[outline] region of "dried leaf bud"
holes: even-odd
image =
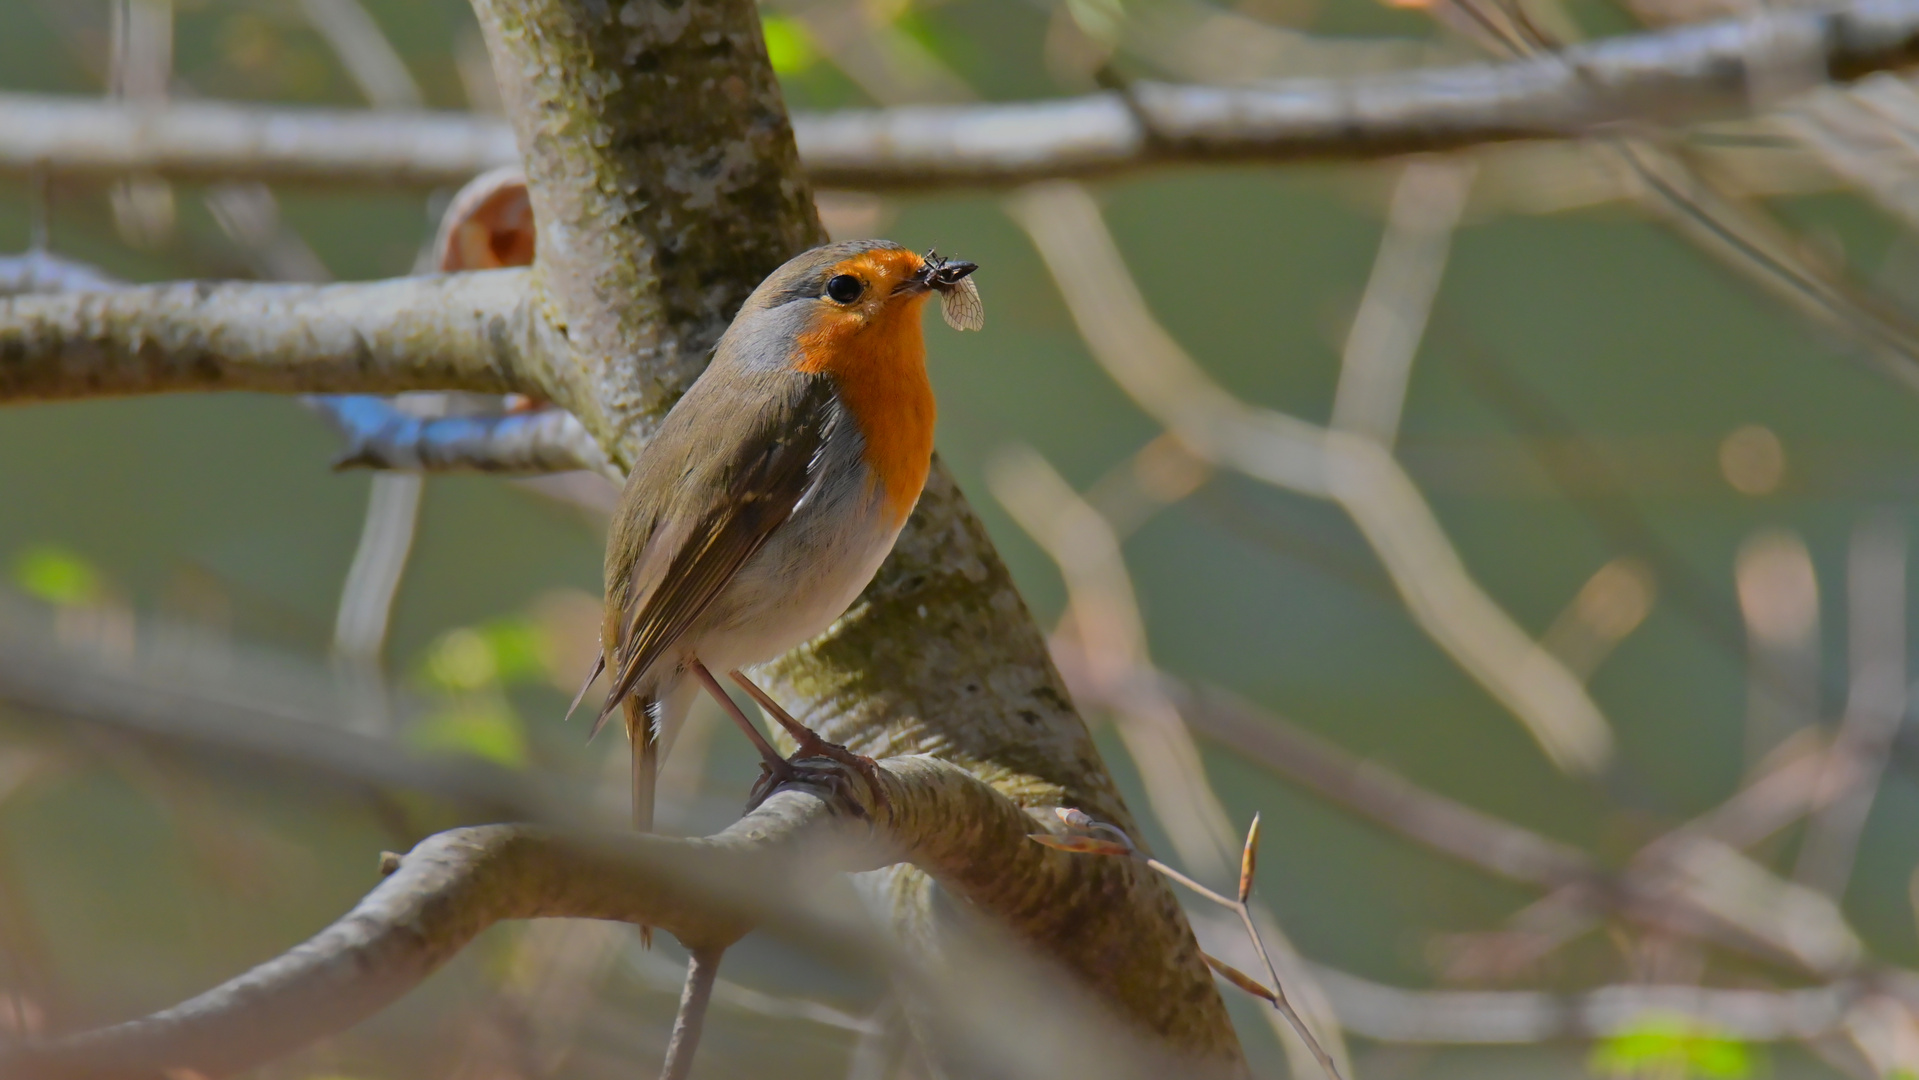
[[[1246,974],[1213,956],[1202,951],[1202,957],[1211,968],[1243,991],[1277,1006],[1279,1000],[1273,992]]]
[[[1075,808],[1059,807],[1054,810],[1056,815],[1063,824],[1070,828],[1084,830],[1092,829],[1096,823],[1091,817],[1082,811]]]
[[[1238,891],[1238,899],[1242,904],[1247,901],[1253,888],[1260,832],[1260,816],[1256,813],[1251,823],[1243,849]]]

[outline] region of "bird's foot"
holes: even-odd
[[[810,729],[802,727],[796,737],[800,745],[791,757],[763,760],[761,776],[754,785],[749,797],[748,810],[755,808],[778,787],[790,781],[826,787],[865,817],[864,805],[851,787],[851,773],[856,773],[864,782],[876,805],[884,809],[890,804],[875,760],[824,739]]]
[[[805,766],[799,763],[809,759],[832,761],[858,772],[867,785],[877,806],[884,808],[890,806],[875,759],[854,753],[842,745],[827,741],[797,719],[742,672],[736,669],[729,674],[797,744],[796,753],[782,760],[762,746],[763,762],[761,779],[755,784],[749,808],[755,807],[782,782],[804,778],[800,770],[809,768],[819,773],[825,766]],[[861,805],[846,784],[844,769],[827,769],[819,781],[856,807]]]

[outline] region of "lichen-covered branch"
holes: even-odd
[[[424,389],[458,389],[488,392],[539,391],[541,366],[527,345],[533,317],[527,306],[526,270],[331,285],[186,282],[93,292],[0,296],[0,403],[177,391],[390,392]]]
[[[1780,72],[1807,73],[1843,82],[1919,61],[1919,0],[1869,0],[1843,9],[1780,11],[1766,16],[1608,39],[1530,60],[1343,78],[1291,79],[1251,88],[1138,84],[1129,100],[1116,92],[1020,104],[863,110],[795,117],[799,147],[812,180],[820,186],[877,189],[1016,184],[1049,177],[1085,176],[1178,162],[1375,157],[1515,140],[1569,137],[1621,120],[1682,121],[1745,113]],[[159,112],[101,102],[0,94],[0,173],[121,174],[132,171],[187,178],[249,177],[271,181],[447,185],[514,160],[513,145],[499,122],[454,114],[268,110],[221,104],[179,103]],[[670,8],[662,18],[638,17],[624,33],[676,43],[688,23]],[[665,73],[637,75],[629,69],[621,82],[591,89],[622,101]],[[743,80],[736,92],[719,82],[713,90],[769,103],[768,87]],[[659,175],[695,176],[697,164],[660,156]],[[572,45],[581,53],[605,45],[604,36]]]

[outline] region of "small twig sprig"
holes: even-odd
[[[1074,808],[1056,808],[1055,814],[1070,831],[1066,834],[1033,833],[1028,838],[1045,846],[1072,853],[1128,857],[1142,861],[1148,867],[1205,898],[1235,912],[1268,972],[1271,988],[1212,955],[1201,952],[1206,963],[1236,987],[1271,1004],[1295,1030],[1331,1080],[1341,1080],[1337,1066],[1287,998],[1273,962],[1252,919],[1249,904],[1254,879],[1260,833],[1260,817],[1256,814],[1250,826],[1243,849],[1236,899],[1205,886],[1172,867],[1140,851],[1127,834],[1112,824],[1101,822]]]

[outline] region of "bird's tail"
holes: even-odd
[[[625,722],[631,745],[632,820],[635,829],[644,832],[652,832],[660,753],[658,734],[651,717],[655,700],[649,695],[628,695],[623,704]],[[650,948],[653,928],[643,925],[640,929],[642,946]]]
[[[652,832],[655,798],[660,754],[658,732],[653,723],[651,715],[655,707],[654,699],[649,695],[636,694],[628,697],[624,703],[626,729],[632,746],[632,815],[634,828],[644,832]]]

